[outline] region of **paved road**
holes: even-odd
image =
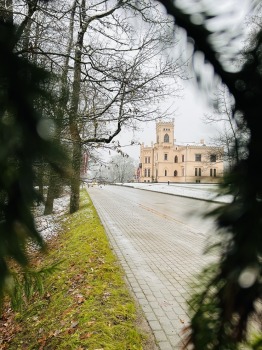
[[[169,350],[180,349],[179,345],[182,339],[181,334],[182,329],[187,325],[189,319],[186,301],[189,289],[188,285],[195,275],[206,263],[215,258],[202,255],[208,239],[215,235],[213,223],[199,217],[199,213],[218,205],[202,201],[130,188],[111,186],[104,187],[90,187],[88,191],[106,230],[114,250],[124,269],[129,283],[136,297],[142,308],[159,346],[159,350]]]

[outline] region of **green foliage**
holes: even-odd
[[[29,239],[35,242],[40,248],[44,249],[45,243],[36,229],[31,209],[34,202],[39,199],[38,194],[34,187],[36,175],[34,162],[40,159],[50,165],[61,175],[65,175],[65,167],[66,159],[60,147],[43,136],[43,116],[34,107],[36,100],[51,101],[51,98],[45,90],[45,83],[50,79],[46,72],[15,54],[14,44],[17,40],[16,35],[16,27],[11,24],[7,24],[0,21],[0,165],[1,169],[0,178],[0,303],[3,299],[4,287],[9,279],[8,259],[13,258],[20,266],[28,266],[28,255],[26,249],[27,243]]]
[[[239,318],[236,312],[232,318],[225,317],[227,311],[221,304],[221,300],[226,288],[230,294],[232,288],[228,289],[228,285],[229,281],[221,278],[219,271],[219,264],[213,264],[202,271],[198,278],[198,283],[192,286],[193,293],[189,301],[190,314],[191,318],[191,325],[187,330],[187,344],[193,343],[195,349],[219,349],[236,350],[244,348],[245,349],[255,349],[253,346],[259,345],[259,339],[256,339],[249,343],[241,340],[236,341],[236,337],[239,325],[238,324]]]
[[[262,336],[260,333],[259,335],[255,335],[250,343],[250,348],[253,350],[261,350],[262,348]]]
[[[45,290],[44,285],[44,281],[48,276],[56,271],[61,262],[53,264],[50,266],[42,268],[39,270],[33,270],[25,269],[16,273],[13,269],[7,279],[7,283],[5,285],[5,289],[10,298],[11,304],[12,309],[16,311],[22,311],[35,294],[36,293],[41,296],[44,294]]]

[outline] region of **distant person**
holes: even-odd
[[[168,186],[170,182],[168,180]]]

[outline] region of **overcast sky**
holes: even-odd
[[[208,103],[203,92],[201,92],[194,86],[192,82],[184,83],[183,99],[174,98],[173,102],[174,108],[175,130],[174,135],[177,144],[181,144],[191,142],[199,143],[200,139],[204,139],[207,144],[210,144],[209,139],[217,134],[219,126],[215,124],[206,124],[203,120],[204,114],[213,114],[213,108]],[[219,12],[223,12],[230,13],[230,16],[224,17],[224,24],[221,25],[222,22],[213,23],[214,30],[225,26],[231,33],[235,31],[239,33],[239,28],[243,26],[244,20],[250,4],[253,0],[221,0],[215,5],[218,5]],[[149,123],[141,123],[140,131],[131,132],[123,131],[117,138],[122,146],[130,144],[131,139],[149,146],[151,145],[151,141],[156,142],[155,125],[154,121]],[[138,162],[139,162],[140,148],[137,144],[129,147],[124,147],[121,149]],[[238,43],[237,46],[231,45],[226,50],[233,54],[239,50],[241,43]],[[206,4],[210,4],[207,0]]]
[[[209,143],[209,138],[216,135],[218,126],[216,125],[208,125],[202,120],[205,113],[212,113],[213,111],[211,107],[207,103],[203,94],[198,91],[189,81],[185,86],[183,93],[184,97],[180,99],[174,98],[173,103],[176,110],[174,114],[175,126],[174,136],[177,144],[181,144],[191,142],[199,143],[200,139],[204,139],[206,143]],[[151,145],[151,141],[156,142],[155,122],[148,123],[141,123],[141,131],[129,132],[123,132],[118,138],[120,141],[121,146],[130,143],[131,140],[136,140],[137,142],[144,143],[149,146]],[[139,162],[140,147],[136,145],[127,147],[123,147],[122,150]]]

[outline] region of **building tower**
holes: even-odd
[[[159,146],[160,145],[164,143],[169,145],[167,146],[173,146],[174,144],[174,119],[170,122],[160,122],[156,123],[156,142]]]

